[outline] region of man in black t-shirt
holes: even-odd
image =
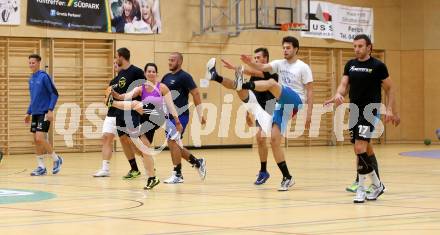
[[[182,183],[184,182],[181,170],[181,157],[188,161],[191,165],[197,169],[200,177],[203,181],[206,176],[206,162],[204,158],[196,158],[187,148],[183,147],[181,139],[189,121],[189,111],[188,102],[189,94],[192,95],[195,107],[202,125],[206,123],[206,120],[202,113],[201,98],[200,93],[198,88],[190,74],[182,70],[183,56],[180,52],[175,52],[170,54],[168,62],[170,72],[163,77],[161,82],[165,84],[170,89],[179,117],[180,122],[183,127],[182,133],[178,133],[175,127],[175,121],[171,116],[166,125],[166,135],[171,154],[174,167],[172,174],[168,179],[164,180],[164,183],[171,184]]]
[[[260,159],[260,170],[254,183],[256,185],[260,185],[265,183],[269,179],[270,175],[267,170],[267,166],[268,148],[266,144],[266,132],[267,126],[271,126],[273,113],[276,101],[275,97],[268,91],[260,92],[247,90],[242,90],[236,91],[241,100],[246,103],[253,103],[254,101],[255,106],[259,106],[262,108],[255,109],[251,109],[251,112],[256,116],[255,125],[258,127],[257,138],[258,151]],[[209,61],[207,67],[207,79],[213,80],[218,82],[228,89],[235,89],[235,85],[233,80],[222,77],[217,72],[214,65],[212,65],[214,59]],[[255,71],[247,68],[243,69],[243,73],[251,76],[249,80],[253,81],[273,79],[278,81],[278,75],[265,72]],[[267,48],[257,48],[254,52],[254,58],[257,63],[267,64],[269,60],[269,53]],[[224,66],[229,69],[237,70],[237,67],[227,61],[222,59]],[[253,121],[249,111],[247,112],[246,121],[249,126],[253,125]],[[263,109],[265,110],[267,118],[264,118],[264,115],[260,115]],[[267,125],[259,122],[266,122],[261,119],[267,120]]]
[[[134,153],[136,150],[129,136],[135,135],[134,130],[131,130],[139,125],[139,114],[134,111],[128,111],[131,120],[126,120],[125,118],[124,111],[111,107],[110,107],[103,124],[103,146],[102,151],[103,157],[102,168],[92,176],[97,177],[106,177],[110,175],[109,169],[110,167],[110,159],[112,155],[113,144],[113,140],[116,134],[118,134],[123,150],[130,164],[131,168],[127,174],[122,179],[130,179],[138,177],[140,173],[136,162]],[[136,84],[144,82],[146,78],[142,70],[135,66],[130,64],[130,51],[124,47],[117,50],[117,56],[114,61],[115,70],[117,70],[117,74],[114,79],[112,79],[109,85],[111,87],[117,92],[121,94],[126,93],[137,86]]]
[[[344,97],[349,89],[350,107],[350,116],[349,124],[352,141],[354,145],[354,151],[357,156],[357,173],[358,181],[356,185],[356,195],[354,199],[354,203],[362,203],[366,200],[375,200],[384,192],[385,188],[379,178],[378,167],[377,161],[370,141],[375,125],[380,119],[379,114],[381,99],[381,88],[384,89],[387,100],[385,118],[386,123],[390,122],[396,126],[401,122],[395,107],[394,88],[390,79],[386,65],[377,59],[371,56],[372,45],[369,37],[363,34],[356,36],[353,43],[356,58],[347,62],[344,71],[344,75],[338,88],[335,96],[331,99],[325,102],[325,105],[332,103],[339,105],[344,102]],[[368,192],[363,184],[367,176],[371,176],[372,184]]]

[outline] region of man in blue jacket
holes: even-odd
[[[31,120],[31,128],[30,130],[33,134],[35,144],[38,167],[30,173],[31,176],[39,176],[46,175],[47,171],[44,162],[44,154],[50,154],[54,162],[53,165],[52,173],[56,174],[60,171],[63,159],[54,152],[52,146],[48,141],[47,134],[50,124],[53,120],[53,111],[58,98],[58,92],[52,80],[48,74],[40,68],[41,57],[37,54],[33,54],[29,56],[29,67],[32,72],[32,74],[29,80],[30,104],[25,117],[25,123],[28,124]]]

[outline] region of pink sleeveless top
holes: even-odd
[[[160,83],[159,81],[153,90],[154,91],[148,92],[145,85],[146,84],[142,84],[142,96],[141,94],[142,99],[144,114],[149,115],[165,115],[166,111],[164,99],[160,91]]]

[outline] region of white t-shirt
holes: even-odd
[[[281,85],[289,87],[293,89],[299,96],[304,104],[307,102],[307,92],[305,88],[305,85],[313,81],[312,73],[310,67],[305,63],[298,58],[294,63],[290,63],[285,59],[280,60],[275,60],[269,63],[272,68],[272,73],[277,73],[279,77],[278,81]]]

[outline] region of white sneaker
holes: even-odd
[[[283,178],[283,179],[281,183],[280,188],[279,187],[278,191],[288,191],[288,188],[293,186],[295,183],[294,178],[293,180],[293,176],[291,179]]]
[[[200,164],[200,166],[201,167],[197,168],[199,175],[201,179],[201,180],[205,180],[206,176],[206,160],[203,158],[201,158],[198,160]]]
[[[235,71],[235,89],[238,91],[242,89],[242,86],[245,81],[243,76],[244,68],[243,66],[238,66]]]
[[[381,195],[384,193],[385,189],[384,185],[381,182],[379,187],[373,184],[369,193],[367,193],[366,198],[368,200],[375,200]]]
[[[356,191],[356,194],[353,200],[354,203],[364,203],[366,198],[366,194],[365,190],[363,186],[359,186]]]
[[[217,74],[215,66],[216,66],[216,58],[211,58],[207,63],[206,68],[205,79],[208,80],[215,80],[215,77]]]
[[[168,179],[164,180],[164,183],[169,184],[175,184],[182,183],[184,182],[183,177],[184,176],[176,176],[176,171],[173,171],[171,176]]]
[[[100,169],[99,171],[94,174],[93,173],[93,177],[108,177],[110,176],[110,172],[107,170]]]

